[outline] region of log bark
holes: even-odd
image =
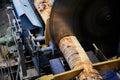
[[[49,35],[49,20],[52,6],[53,5],[52,0],[34,0],[34,5],[37,10],[39,14],[42,18],[45,24],[45,32],[44,30],[45,38],[45,44],[48,45],[50,40]]]
[[[63,54],[71,69],[81,68],[85,69],[78,75],[79,80],[102,80],[102,78],[97,70],[93,69],[92,64],[83,48],[82,47],[75,36],[69,36],[62,38],[59,43],[59,47]]]
[[[52,0],[34,0],[34,5],[40,15],[45,23],[46,25],[47,19],[49,19],[51,11],[52,6],[53,4],[52,5]]]

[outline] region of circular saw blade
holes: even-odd
[[[103,49],[103,52],[108,53],[112,50],[108,50],[108,49],[112,49],[114,53],[116,50],[118,37],[119,35],[118,27],[120,24],[118,20],[120,18],[119,13],[119,5],[118,0],[68,0],[56,0],[53,6],[50,18],[50,25],[49,30],[51,37],[52,41],[56,44],[58,44],[60,39],[66,36],[73,35],[74,35],[78,38],[79,42],[86,46],[87,45],[92,44],[90,43],[94,43],[99,46],[97,47],[104,48],[104,46],[106,50]],[[107,42],[111,37],[115,38]],[[69,28],[67,32],[66,29],[68,28]],[[109,47],[110,45],[112,47]],[[114,48],[113,46],[114,44]],[[115,26],[116,25],[118,26]],[[109,43],[109,46],[108,45]]]

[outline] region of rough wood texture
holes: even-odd
[[[37,10],[39,14],[42,18],[45,24],[45,33],[44,31],[45,37],[45,42],[48,46],[50,40],[49,35],[49,29],[48,31],[49,27],[49,21],[51,10],[53,3],[52,5],[52,0],[34,0],[34,3],[35,7]]]
[[[49,31],[49,19],[47,19],[45,29],[44,35],[45,33],[45,44],[48,45],[50,40]]]
[[[59,47],[67,61],[71,69],[81,68],[85,69],[80,73],[79,77],[78,75],[79,80],[101,80],[102,78],[99,73],[99,72],[96,71],[98,70],[93,69],[92,64],[83,48],[82,47],[79,43],[77,39],[75,38],[77,37],[71,36],[67,36],[69,37],[65,37],[61,39],[59,43]]]
[[[52,6],[52,1],[50,0],[34,0],[34,3],[35,7],[41,16],[45,23],[46,25],[47,20],[50,16],[50,14]]]

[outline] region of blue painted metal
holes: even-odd
[[[45,40],[45,36],[37,36],[35,40],[37,41],[41,41]]]
[[[56,0],[52,0],[52,3],[56,2],[54,1]]]
[[[44,52],[51,51],[52,52],[52,56],[54,56],[54,47],[52,42],[50,42],[48,47],[44,48],[41,48],[41,51]]]
[[[109,69],[111,70],[100,71],[101,75],[102,76],[104,80],[120,80],[115,71],[113,70],[115,69]],[[87,54],[89,58],[92,62],[92,63],[96,63],[100,62],[97,57],[93,54],[94,53],[90,51],[88,52],[87,53]]]
[[[120,80],[116,73],[112,68],[111,70],[109,70],[101,71],[101,74],[104,79],[105,80]]]
[[[18,17],[21,21],[21,26],[23,30],[27,29],[31,30],[36,28],[39,27],[40,33],[43,33],[42,29],[43,31],[43,29],[42,25],[35,13],[28,0],[13,0],[13,7],[17,16],[17,19]]]
[[[37,60],[36,56],[33,56],[32,59],[33,62],[36,70],[38,74],[40,74],[39,71],[40,71],[39,68],[38,60]]]
[[[44,33],[42,24],[41,23],[38,18],[33,9],[30,3],[29,4],[29,0],[12,0],[13,4],[12,5],[13,9],[13,13],[15,17],[16,21],[20,20],[20,23],[19,24],[23,31],[22,33],[23,41],[24,45],[25,44],[26,38],[28,38],[30,35],[28,31],[36,29],[40,30],[39,31],[38,33],[42,36],[40,37],[43,37],[43,33]],[[37,58],[34,56],[32,59],[35,67],[37,70],[38,72],[38,65]],[[31,39],[31,45],[33,49],[33,52],[35,50],[35,46],[36,46],[34,41],[35,40]],[[23,46],[25,46],[25,51],[29,50],[28,49],[26,45]]]
[[[58,74],[64,72],[65,72],[65,70],[59,58],[55,58],[57,59],[53,59],[49,61],[50,63],[51,68],[53,72],[53,74]]]
[[[15,18],[16,16],[16,22],[18,18],[21,21],[20,26],[23,30],[24,40],[22,41],[24,41],[27,39],[25,38],[29,36],[29,33],[26,31],[24,30],[32,30],[38,28],[39,30],[39,32],[42,36],[37,37],[36,40],[40,41],[45,39],[44,38],[43,33],[44,33],[42,25],[35,13],[29,2],[29,0],[12,0],[13,2],[13,11]],[[54,74],[57,74],[65,71],[63,66],[59,58],[55,59],[53,59],[49,61],[51,66],[51,68]],[[105,80],[119,80],[119,79],[116,74],[114,70],[112,69],[110,70],[102,71],[101,73]],[[50,42],[48,47],[44,48],[41,48],[42,53],[43,52],[48,51],[52,51],[52,55],[54,56],[54,47],[52,43],[53,42]],[[35,67],[38,72],[39,70],[39,66],[36,56],[33,56],[32,59]],[[94,59],[95,59],[97,60],[93,60],[93,59],[93,55],[89,55],[89,57],[93,63],[99,62],[99,59],[98,61],[95,57]],[[34,50],[35,45],[33,40],[32,43],[32,47]],[[44,58],[43,60],[44,62],[44,59],[48,59],[46,58],[42,56],[42,58]],[[52,0],[53,4],[55,0]],[[120,48],[119,48],[118,52],[120,52]],[[26,48],[24,49],[27,49],[27,47],[25,46]],[[44,63],[40,63],[41,65]],[[120,46],[120,44],[118,45]],[[39,75],[39,72],[38,73]]]

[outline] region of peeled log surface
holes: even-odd
[[[35,7],[39,13],[46,25],[47,19],[49,19],[52,6],[52,1],[50,0],[34,0],[34,3]]]
[[[102,80],[102,78],[97,70],[93,69],[92,64],[83,48],[82,47],[75,36],[69,36],[62,38],[59,43],[59,47],[63,54],[71,69],[83,68],[84,69],[78,76],[79,80]]]

